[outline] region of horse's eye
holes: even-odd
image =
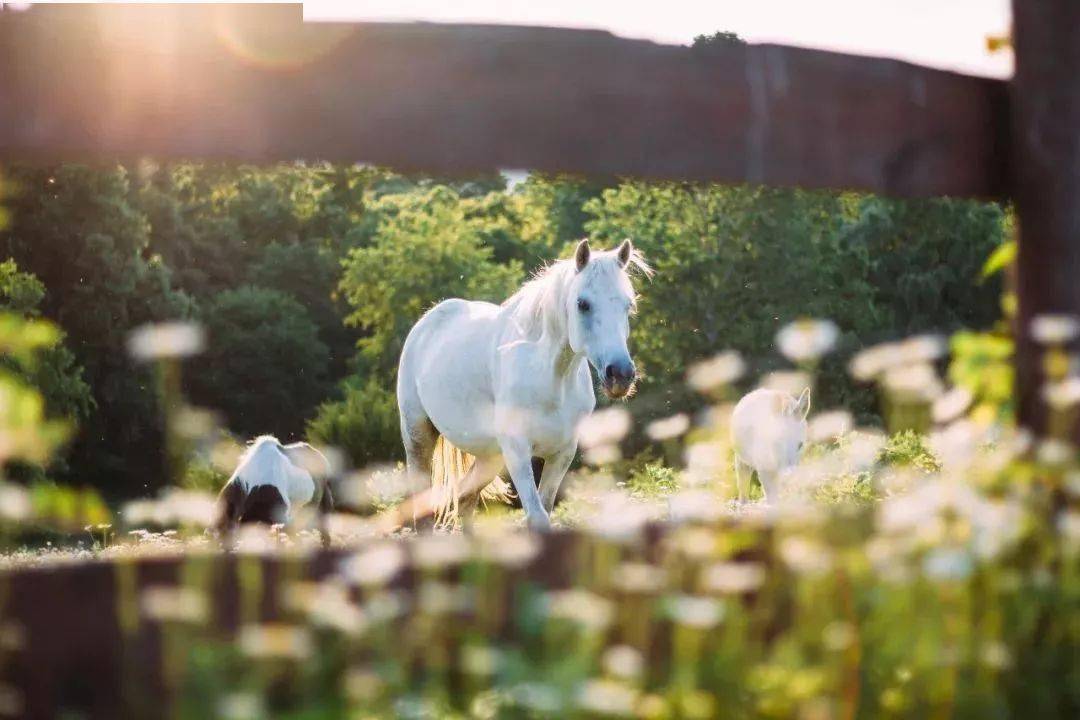
[[[577,306],[580,312],[585,313],[589,312],[591,308],[590,304],[587,300],[583,299],[579,299],[577,302]]]

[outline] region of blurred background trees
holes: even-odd
[[[644,420],[691,407],[682,382],[687,366],[724,348],[740,349],[750,364],[749,378],[784,365],[772,344],[777,329],[798,316],[829,317],[843,331],[839,351],[822,366],[815,408],[845,405],[872,421],[875,410],[869,392],[853,384],[843,369],[853,352],[879,340],[921,332],[990,327],[999,317],[1000,278],[981,279],[981,265],[1006,236],[1006,213],[1000,206],[949,200],[911,202],[861,195],[756,188],[584,180],[533,175],[511,188],[501,175],[462,179],[406,177],[372,167],[296,163],[264,167],[144,163],[131,168],[66,165],[7,169],[9,222],[0,237],[0,279],[0,303],[19,314],[49,318],[67,334],[39,363],[36,381],[53,410],[81,421],[66,463],[49,471],[60,480],[91,484],[115,497],[141,494],[160,485],[161,430],[152,375],[129,359],[123,344],[129,330],[144,322],[180,318],[200,320],[208,331],[209,351],[186,367],[186,386],[195,402],[219,410],[238,437],[273,431],[288,440],[304,435],[344,447],[356,465],[400,456],[394,386],[397,357],[411,323],[438,300],[453,296],[502,301],[533,271],[561,255],[584,234],[606,247],[630,236],[657,270],[655,279],[638,283],[642,296],[630,344],[645,377],[638,397],[627,407]]]

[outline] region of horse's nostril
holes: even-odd
[[[613,365],[607,365],[605,369],[605,380],[612,381],[615,377],[615,369]]]

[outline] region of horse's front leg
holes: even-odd
[[[550,530],[550,519],[541,501],[536,485],[532,469],[532,457],[530,444],[523,438],[506,436],[499,438],[498,442],[516,492],[525,511],[529,527],[536,530]],[[547,472],[545,467],[545,477]]]
[[[552,511],[562,482],[571,464],[576,453],[576,446],[572,446],[555,455],[545,459],[539,488],[539,492],[543,506],[548,513]]]

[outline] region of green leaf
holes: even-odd
[[[1018,246],[1016,240],[1008,240],[997,247],[985,262],[981,271],[981,279],[985,280],[1012,264],[1016,258]]]

